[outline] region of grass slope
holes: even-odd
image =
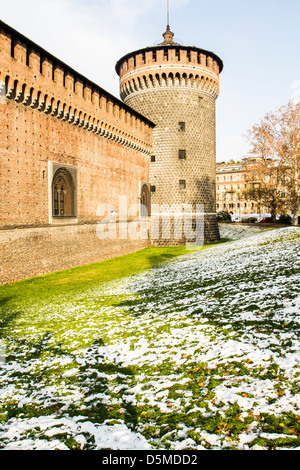
[[[118,449],[233,449],[256,448],[267,449],[296,448],[300,446],[300,362],[299,313],[300,307],[299,262],[300,234],[298,229],[291,228],[260,234],[244,240],[217,245],[208,250],[186,254],[184,249],[146,250],[124,258],[0,287],[2,310],[0,333],[6,359],[0,366],[0,446],[6,449],[101,449],[105,448]]]
[[[131,254],[101,262],[75,268],[45,275],[13,283],[0,286],[0,306],[5,304],[6,302],[22,300],[30,298],[31,301],[39,299],[43,296],[48,299],[54,298],[58,295],[62,295],[106,282],[117,280],[126,277],[134,275],[140,272],[154,268],[179,256],[183,256],[196,251],[200,251],[213,245],[200,246],[189,247],[184,246],[176,247],[154,248],[148,248]],[[225,239],[220,242],[228,241]]]

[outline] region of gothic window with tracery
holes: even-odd
[[[147,184],[143,184],[141,191],[140,202],[140,213],[141,217],[146,217],[150,216],[150,193],[149,188]]]
[[[53,217],[75,217],[75,187],[73,179],[71,173],[65,168],[59,168],[56,172],[53,178],[52,188],[53,208]]]

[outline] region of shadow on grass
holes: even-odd
[[[107,420],[111,421],[122,420],[133,430],[138,424],[139,414],[135,406],[125,399],[122,395],[130,395],[130,382],[135,381],[134,377],[136,372],[133,368],[120,365],[115,361],[108,360],[105,342],[100,338],[95,340],[91,346],[86,350],[83,358],[64,350],[61,343],[51,346],[50,341],[55,333],[47,331],[40,340],[35,343],[25,339],[13,340],[16,346],[6,359],[6,363],[16,366],[10,377],[13,382],[26,391],[28,397],[37,396],[37,404],[35,405],[35,399],[31,398],[30,407],[26,403],[21,407],[12,395],[8,402],[3,404],[1,410],[6,412],[9,419],[16,418],[21,414],[28,418],[48,415],[52,413],[59,417],[68,415],[74,417],[78,416],[85,417],[95,424],[102,424]],[[66,399],[61,399],[59,391],[62,381],[65,385],[65,392],[68,397],[68,386],[74,393],[74,385],[83,398],[77,403],[71,400],[66,408]],[[79,372],[74,376],[69,377],[64,375],[71,363]],[[52,389],[57,386],[57,394],[53,392],[50,400],[47,391],[50,385]],[[41,405],[41,398],[45,393],[45,405]],[[63,358],[61,362],[56,359]],[[56,364],[51,367],[52,362]],[[21,364],[22,368],[16,365]]]
[[[20,312],[15,312],[8,315],[3,318],[0,317],[0,338],[3,337],[3,330],[5,329],[13,323],[16,318],[20,315]]]
[[[159,254],[159,253],[156,255],[152,255],[147,257],[152,269],[158,268],[169,261],[172,261],[173,259],[178,257],[178,255],[174,254],[169,254],[163,253],[165,254]]]
[[[5,297],[1,298],[0,296],[0,309],[6,306],[7,303],[11,301],[13,297],[11,296],[7,297]]]
[[[102,423],[107,420],[122,420],[130,427],[137,427],[139,415],[135,406],[123,399],[123,394],[128,395],[130,389],[128,381],[134,380],[135,372],[132,367],[124,367],[114,362],[107,361],[105,357],[106,353],[105,342],[101,339],[96,339],[86,353],[86,357],[90,356],[92,363],[87,362],[79,368],[78,382],[84,392],[84,401],[83,406],[80,410],[74,408],[72,415],[77,414],[88,417],[91,422],[98,423]],[[112,387],[116,387],[116,391],[111,391]]]

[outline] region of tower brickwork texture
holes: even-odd
[[[120,96],[125,103],[157,124],[153,132],[153,153],[150,164],[151,200],[151,207],[171,207],[190,206],[195,217],[199,211],[199,207],[203,207],[204,229],[204,243],[219,240],[219,233],[216,215],[216,132],[215,103],[219,93],[219,75],[223,68],[223,63],[215,54],[195,47],[183,46],[174,42],[173,34],[168,26],[163,43],[130,53],[118,61],[116,70],[120,77]],[[171,244],[169,240],[160,237],[152,240],[153,245]],[[172,244],[184,244],[188,241],[184,236],[180,239],[173,237]]]

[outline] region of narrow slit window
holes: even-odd
[[[156,158],[153,154],[151,157],[151,161],[152,163],[156,161]]]
[[[182,190],[186,189],[186,180],[179,180],[179,189]]]
[[[178,129],[180,132],[184,132],[186,128],[186,126],[185,122],[179,122],[178,125]]]
[[[185,160],[186,158],[186,150],[182,149],[180,149],[179,152],[179,159],[181,160]]]
[[[11,57],[14,58],[15,58],[15,39],[12,35],[11,40]]]
[[[29,66],[30,64],[30,50],[28,45],[26,48],[26,66]]]

